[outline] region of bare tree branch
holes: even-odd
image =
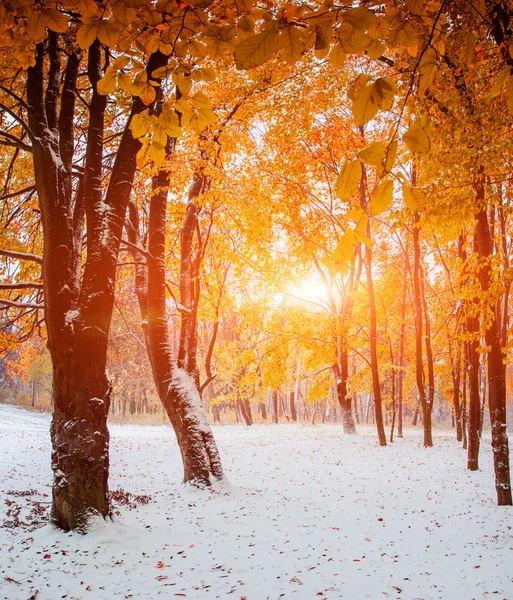
[[[0,310],[6,310],[11,307],[16,308],[44,309],[44,305],[42,304],[23,303],[14,301],[7,300],[2,298],[0,301]]]
[[[43,289],[43,283],[31,282],[18,282],[20,283],[6,284],[0,284],[0,289]]]
[[[35,262],[42,264],[42,257],[34,254],[22,252],[8,250],[0,248],[0,256],[5,256],[10,258],[14,258],[22,260],[27,260]]]

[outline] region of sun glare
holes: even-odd
[[[290,288],[289,295],[293,297],[304,301],[311,304],[326,304],[329,300],[329,295],[327,287],[321,279],[316,274],[312,274],[300,281],[294,286]]]

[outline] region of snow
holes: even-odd
[[[206,419],[197,387],[192,377],[183,369],[174,366],[172,373],[172,385],[187,403],[188,407],[186,418],[196,423],[198,430],[203,433],[209,433],[211,429]]]
[[[230,598],[254,600],[301,599],[434,599],[513,598],[513,509],[496,506],[489,438],[482,443],[481,471],[470,473],[465,468],[465,454],[450,431],[435,431],[435,448],[423,449],[421,430],[406,429],[405,438],[383,449],[377,445],[373,428],[360,427],[361,436],[345,437],[340,426],[277,425],[214,427],[228,479],[211,491],[182,486],[180,454],[169,427],[111,426],[111,489],[151,496],[149,503],[117,507],[121,514],[108,523],[97,517],[88,535],[60,532],[47,525],[34,530],[21,527],[0,528],[0,598],[50,600],[57,598],[80,599]],[[22,521],[32,506],[49,507],[51,488],[49,416],[0,405],[0,491],[2,506],[5,500],[22,505]]]

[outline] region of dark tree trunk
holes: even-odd
[[[266,409],[265,402],[261,402],[259,406],[260,406],[261,415],[263,420],[267,420],[267,413]]]
[[[102,74],[102,50],[97,40],[89,47],[87,73],[92,89],[90,101],[84,176],[77,190],[73,189],[72,164],[75,147],[74,124],[76,84],[81,57],[76,51],[69,54],[62,82],[57,33],[50,32],[47,46],[37,45],[35,65],[27,70],[27,100],[36,187],[40,204],[44,239],[43,269],[45,302],[45,318],[53,367],[54,414],[51,428],[53,481],[51,522],[64,530],[77,529],[85,532],[90,514],[108,515],[109,435],[107,425],[111,388],[106,372],[107,345],[114,298],[114,281],[122,229],[136,165],[136,154],[140,145],[132,136],[128,127],[132,116],[143,108],[142,101],[134,99],[131,114],[119,145],[106,194],[102,190],[102,174],[104,119],[106,99],[97,93],[96,85]],[[81,269],[84,216],[87,224],[87,258],[83,275]],[[151,55],[151,70],[159,66]],[[44,66],[46,51],[48,55],[48,71]],[[48,83],[44,90],[45,75]]]
[[[498,505],[512,505],[509,457],[509,449],[506,419],[506,382],[503,350],[501,340],[501,325],[496,305],[485,307],[486,321],[488,325],[485,336],[488,349],[488,371],[489,407],[492,435],[492,444],[494,459],[495,481]],[[482,289],[485,294],[490,290],[492,277],[490,260],[492,256],[493,243],[486,210],[482,207],[477,215],[476,238],[479,257],[486,260],[479,274]],[[484,192],[483,181],[480,180],[477,195],[478,200],[484,201]]]

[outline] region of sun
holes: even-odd
[[[329,301],[329,292],[327,286],[319,276],[315,273],[313,273],[302,279],[296,284],[289,288],[288,295],[310,304],[326,306]]]

